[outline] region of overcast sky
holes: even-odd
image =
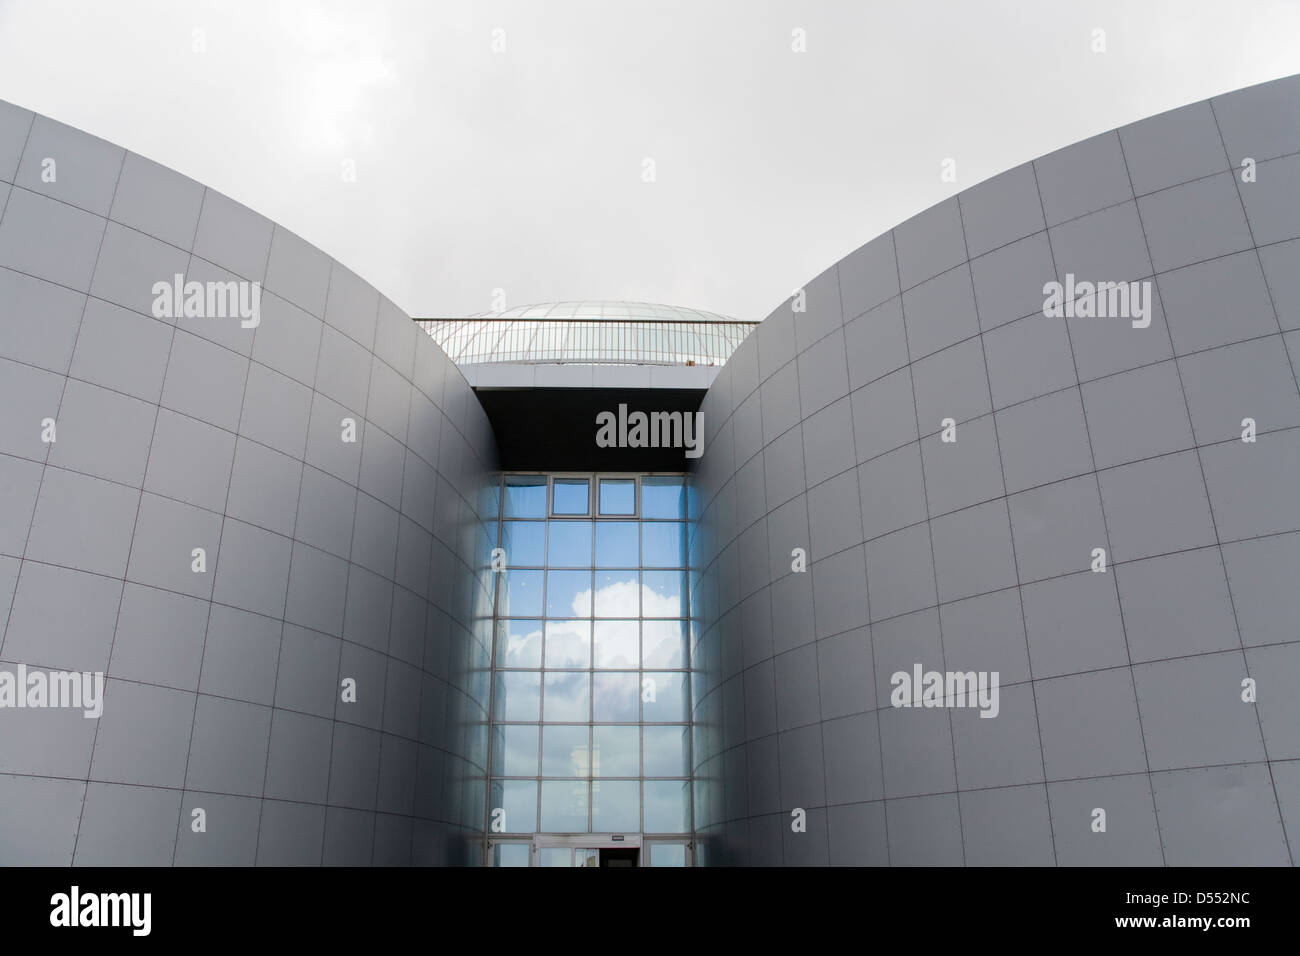
[[[1295,0],[931,0],[589,0],[304,3],[167,0],[0,0],[0,96],[118,143],[219,189],[298,233],[360,274],[414,316],[454,316],[486,311],[499,287],[508,306],[568,299],[630,299],[663,302],[760,320],[796,287],[858,246],[946,196],[1057,147],[1170,108],[1300,70],[1300,3]],[[955,158],[957,183],[941,182],[940,163]],[[1105,53],[1091,52],[1095,28],[1105,30]],[[806,52],[793,51],[795,30],[803,31]]]

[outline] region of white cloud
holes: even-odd
[[[1165,109],[1300,70],[1300,6],[1287,0],[1247,3],[1227,17],[1222,0],[1034,4],[1016,0],[910,2],[738,0],[598,3],[593,0],[226,4],[172,0],[0,0],[0,97],[101,135],[229,193],[344,261],[414,315],[458,315],[489,309],[491,289],[504,287],[508,305],[571,298],[641,298],[761,319],[796,287],[868,239],[954,192],[1044,152]],[[958,183],[941,183],[937,164],[948,155],[958,160]],[[1108,53],[1089,52],[1091,29],[1107,29]],[[790,52],[792,29],[806,30],[807,53]],[[659,181],[641,182],[643,158],[655,158]],[[357,183],[341,182],[342,160],[356,162]],[[192,52],[195,28],[206,30],[207,53]],[[492,53],[493,29],[505,30],[506,52]]]

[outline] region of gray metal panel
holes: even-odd
[[[473,537],[452,528],[443,575],[464,597],[442,600],[455,625],[426,630],[437,465],[453,480],[436,491],[442,509],[473,520],[494,454],[484,418],[466,407],[467,389],[444,355],[388,302],[377,337],[377,292],[300,239],[230,200],[154,163],[2,103],[0,130],[0,397],[9,411],[0,430],[0,518],[1,666],[38,665],[108,672],[103,715],[97,723],[74,710],[8,712],[0,739],[0,855],[14,862],[69,864],[103,864],[222,865],[411,862],[414,841],[439,826],[444,837],[420,852],[422,862],[465,862],[462,840],[483,829],[473,797],[413,801],[415,736],[423,736],[436,773],[453,766],[465,781],[484,778],[483,756],[464,727],[487,703],[461,671],[480,654],[464,646],[488,641],[466,570],[480,558]],[[266,281],[258,326],[245,328],[237,318],[154,316],[153,285],[178,275],[195,282]],[[349,724],[381,725],[397,733],[386,818],[375,824],[379,736],[361,747]],[[449,375],[463,437],[444,441],[444,387]],[[339,702],[340,664],[362,684],[356,706]],[[194,833],[185,823],[198,807],[208,812],[212,835]],[[408,521],[368,494],[357,508],[358,484],[411,515]],[[58,163],[58,179],[43,184],[39,164],[47,155]],[[357,419],[357,443],[342,441],[344,417]],[[41,441],[44,418],[56,420],[57,441]],[[436,700],[436,719],[421,727],[420,709]],[[202,547],[207,566],[194,568],[192,550]],[[447,691],[449,677],[476,696]],[[49,851],[34,852],[33,833]]]
[[[805,336],[795,379],[783,348],[789,302],[760,325],[758,375],[743,348],[719,376],[761,396],[732,415],[739,460],[708,450],[693,476],[702,517],[691,548],[699,567],[697,686],[697,804],[711,809],[697,824],[712,861],[764,863],[1040,865],[1287,864],[1300,819],[1300,740],[1294,695],[1300,562],[1300,333],[1300,208],[1296,196],[1300,79],[1290,78],[1202,102],[1103,134],[992,178],[918,215],[838,262],[849,395],[840,398],[841,371]],[[998,673],[998,716],[982,718],[975,707],[894,707],[897,672]],[[1143,282],[1145,315],[1045,317],[1045,282]],[[747,601],[724,581],[765,516],[769,585],[745,572]],[[722,716],[718,640],[740,642],[747,693]],[[809,810],[807,834],[787,832],[791,807]],[[729,772],[710,771],[717,752],[748,758]],[[758,461],[764,469],[767,515],[756,512]],[[812,568],[791,571],[789,551],[808,548]],[[811,621],[818,641],[815,671],[803,658]],[[1239,180],[1244,157],[1258,161],[1256,182]],[[956,421],[956,443],[940,441],[943,418]],[[1255,679],[1258,702],[1242,698],[1245,677]],[[1255,440],[1242,441],[1246,417],[1255,420]],[[776,767],[770,740],[781,729]]]

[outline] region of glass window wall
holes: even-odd
[[[656,844],[656,865],[674,864],[691,831],[691,740],[687,646],[689,622],[685,477],[681,476],[507,475],[502,482],[498,545],[505,552],[496,592],[489,835],[495,840],[551,834],[611,833],[669,835],[670,842]],[[493,856],[514,859],[514,845],[494,844]],[[568,866],[566,850],[546,854],[544,862]]]

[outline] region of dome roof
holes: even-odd
[[[621,301],[573,301],[529,305],[457,319],[417,320],[457,364],[518,363],[721,365],[758,323],[736,320],[711,312],[659,304]]]
[[[737,322],[733,318],[705,311],[662,304],[625,301],[567,301],[563,302],[524,305],[498,312],[478,313],[475,318],[529,319],[533,318],[585,320],[596,320],[710,322]]]

